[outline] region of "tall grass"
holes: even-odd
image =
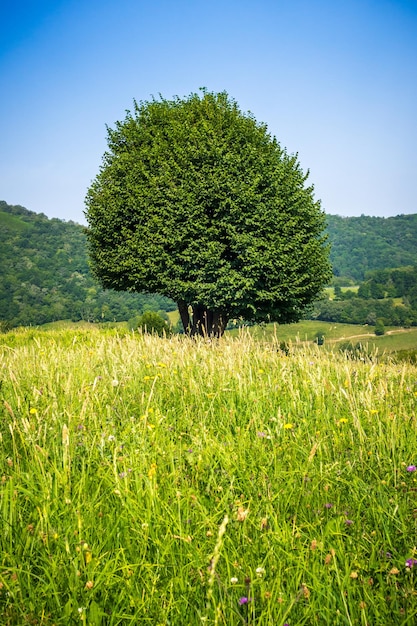
[[[414,624],[417,616],[415,577],[417,572],[416,497],[417,433],[416,429],[417,369],[410,365],[357,361],[312,346],[289,351],[288,355],[245,334],[216,342],[78,330],[8,334],[0,349],[1,407],[1,488],[0,612],[2,624],[144,624],[295,625],[310,624]]]

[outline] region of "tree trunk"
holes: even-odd
[[[191,327],[192,326],[190,317],[188,304],[184,301],[178,301],[177,304],[185,334],[190,335]]]
[[[177,303],[185,334],[192,336],[214,337],[218,338],[223,335],[228,322],[228,316],[222,311],[217,309],[213,310],[208,309],[201,305],[191,305],[192,313],[190,316],[190,307],[182,300]]]

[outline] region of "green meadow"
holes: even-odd
[[[216,341],[193,340],[180,336],[162,338],[116,329],[68,328],[18,331],[0,336],[0,476],[0,623],[6,625],[225,625],[292,626],[309,625],[415,625],[417,618],[417,428],[417,366],[399,361],[380,343],[370,356],[356,359],[336,347],[347,335],[346,328],[327,328],[324,347],[315,345],[312,325],[281,337],[281,328],[244,329]],[[356,328],[355,336],[370,334],[369,328]],[[374,339],[387,340],[395,334]]]

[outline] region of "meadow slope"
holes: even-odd
[[[283,353],[274,341],[259,342],[246,332],[216,342],[194,341],[177,336],[168,339],[109,330],[81,330],[39,331],[29,330],[3,336],[0,348],[0,446],[1,454],[0,615],[2,624],[179,625],[195,624],[293,626],[316,624],[384,626],[414,624],[417,618],[416,563],[417,367],[406,364],[350,359],[311,344]]]

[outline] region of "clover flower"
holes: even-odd
[[[406,471],[411,473],[416,471],[417,469],[417,467],[414,465],[410,465],[405,469],[408,470]]]

